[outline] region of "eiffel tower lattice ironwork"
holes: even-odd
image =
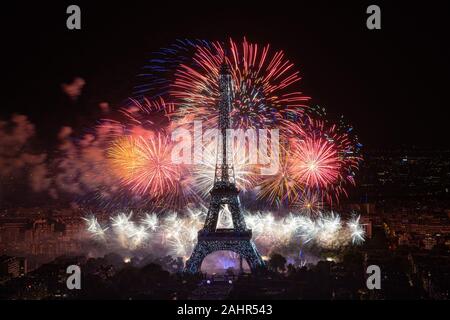
[[[194,249],[192,254],[186,263],[186,271],[192,273],[199,272],[203,259],[212,252],[223,250],[235,252],[245,259],[252,271],[265,266],[265,265],[252,240],[252,231],[246,227],[245,221],[241,210],[239,198],[239,191],[236,186],[231,150],[231,145],[227,139],[227,131],[231,126],[230,114],[232,105],[231,101],[232,97],[232,81],[230,71],[226,63],[222,63],[218,81],[220,91],[219,106],[219,118],[218,122],[219,130],[219,134],[214,183],[211,193],[211,199],[209,208],[203,229],[198,232],[198,241]],[[221,210],[225,210],[225,206],[227,206],[232,218],[233,228],[218,228],[217,226]]]

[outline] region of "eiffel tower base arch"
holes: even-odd
[[[185,271],[189,273],[196,273],[200,272],[202,262],[206,256],[216,251],[232,251],[242,256],[247,262],[252,272],[264,267],[265,265],[252,240],[199,240],[190,258],[186,262]]]

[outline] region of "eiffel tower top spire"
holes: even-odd
[[[220,94],[219,99],[219,121],[218,126],[219,124],[219,129],[228,129],[231,127],[230,118],[230,114],[232,107],[232,82],[230,69],[225,60],[224,59],[220,67],[219,82],[219,90]]]

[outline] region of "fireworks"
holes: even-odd
[[[341,165],[336,149],[333,144],[321,137],[316,137],[315,135],[299,140],[292,151],[291,161],[293,179],[300,181],[306,186],[312,188],[321,188],[325,189],[336,182],[338,178]]]
[[[217,145],[214,143],[210,143],[202,145],[203,155],[200,163],[193,165],[192,173],[193,175],[193,184],[195,188],[203,198],[206,198],[213,186],[214,180],[217,157]],[[250,164],[249,158],[246,154],[245,147],[241,147],[237,144],[233,144],[232,149],[232,155],[236,185],[242,191],[250,191],[256,184],[258,177],[255,172],[253,164]]]
[[[86,221],[87,225],[87,231],[91,234],[93,238],[100,240],[105,240],[106,231],[108,230],[108,227],[102,227],[99,223],[96,218],[92,216],[93,217],[86,218],[82,218]]]
[[[208,136],[200,141],[201,159],[190,164],[174,163],[172,156],[175,145],[171,138],[174,129],[194,129],[194,120],[201,121],[201,126],[207,130],[217,128],[217,103],[219,96],[218,80],[220,65],[224,62],[230,67],[233,89],[231,117],[233,129],[280,129],[278,172],[259,176],[261,164],[250,162],[244,145],[235,145],[231,148],[237,187],[245,194],[244,201],[263,203],[264,212],[244,213],[247,224],[253,231],[253,238],[262,251],[269,252],[275,249],[298,252],[299,245],[335,249],[364,242],[364,231],[357,216],[345,221],[337,213],[324,211],[324,207],[331,207],[353,182],[361,157],[359,152],[361,147],[352,127],[346,124],[342,117],[335,123],[329,120],[324,108],[307,106],[309,99],[299,89],[300,74],[294,64],[287,59],[283,51],[273,51],[270,45],[253,44],[245,39],[241,42],[231,39],[226,43],[197,40],[183,40],[161,51],[139,76],[142,81],[137,87],[130,102],[119,110],[116,118],[103,121],[96,129],[105,157],[99,157],[102,167],[112,173],[110,181],[117,181],[114,191],[107,193],[111,198],[118,193],[130,194],[132,199],[145,200],[155,212],[147,213],[134,219],[132,214],[121,213],[111,218],[110,227],[102,227],[95,218],[88,219],[88,231],[96,239],[112,239],[117,246],[130,250],[144,247],[159,248],[164,253],[188,258],[195,244],[198,230],[202,228],[206,210],[202,207],[213,185],[217,156],[216,152],[217,140],[212,143]],[[219,218],[220,227],[231,228],[233,224],[225,207]],[[289,214],[275,214],[269,211],[273,206],[285,208]],[[194,157],[200,152],[195,146],[196,138],[194,133],[194,151],[189,155]],[[180,210],[193,204],[192,209]]]
[[[131,219],[133,213],[129,213],[127,216],[124,212],[111,219],[113,230],[117,235],[118,240],[123,247],[127,247],[131,249],[134,249],[140,246],[144,240],[148,238],[148,234],[143,226],[137,226]]]
[[[356,216],[351,219],[351,220],[347,222],[348,228],[349,228],[351,233],[352,243],[356,244],[360,244],[361,243],[365,240],[364,235],[365,233],[359,221],[360,220],[360,216]]]
[[[121,138],[113,143],[108,151],[108,158],[123,184],[128,187],[134,193],[147,196],[151,198],[157,203],[164,202],[164,206],[172,206],[186,200],[190,187],[184,184],[186,178],[184,169],[180,164],[175,164],[172,160],[172,145],[170,139],[160,134],[155,134],[151,139],[145,139],[140,136],[136,138],[132,136]]]
[[[146,227],[152,231],[156,231],[159,221],[157,214],[153,213],[147,213],[146,212],[145,217],[142,221],[142,222]]]
[[[125,180],[132,179],[135,174],[141,160],[138,156],[137,147],[137,139],[130,137],[121,137],[112,143],[111,147],[107,150],[108,157],[111,162],[111,166],[115,172],[117,176],[118,176]]]
[[[170,123],[170,118],[174,108],[173,103],[167,103],[163,98],[160,97],[154,100],[149,100],[145,97],[142,102],[135,99],[130,99],[130,103],[126,106],[121,108],[119,112],[124,118],[120,123],[129,135],[134,135],[148,137],[148,134],[152,135],[152,132],[166,128]]]
[[[177,39],[176,41],[167,47],[161,49],[154,53],[142,70],[138,75],[138,82],[135,86],[133,92],[133,97],[138,100],[141,100],[145,97],[156,98],[167,95],[172,84],[172,79],[175,72],[178,67],[183,64],[188,64],[192,63],[192,58],[198,47],[202,47],[211,48],[211,42],[206,40],[196,39]]]
[[[282,51],[272,52],[269,45],[262,46],[248,42],[245,38],[240,45],[231,38],[228,45],[217,42],[212,43],[208,46],[196,46],[197,50],[192,58],[193,63],[182,63],[176,71],[176,79],[170,92],[177,102],[179,116],[194,115],[198,118],[206,120],[209,125],[215,126],[217,117],[215,110],[216,103],[219,95],[217,81],[221,63],[225,60],[231,71],[233,82],[233,110],[231,116],[234,127],[243,128],[257,128],[274,126],[281,123],[287,119],[295,118],[302,114],[306,103],[309,99],[293,86],[300,81],[299,72],[294,70],[294,65],[286,59]]]
[[[202,229],[203,221],[206,216],[203,210],[189,210],[185,217],[180,216],[176,213],[172,213],[165,218],[161,226],[161,235],[167,247],[166,248],[169,254],[179,256],[187,259],[190,255],[196,243],[198,230]]]
[[[321,215],[316,221],[314,228],[305,233],[301,235],[308,238],[308,241],[313,239],[317,240],[318,244],[326,248],[335,246],[335,242],[343,241],[339,236],[338,231],[340,231],[342,227],[341,220],[339,216],[332,212],[327,215]]]
[[[303,187],[299,180],[293,178],[292,169],[290,165],[289,155],[286,154],[279,165],[279,169],[277,173],[273,175],[265,176],[261,181],[259,188],[258,198],[262,199],[263,198],[268,200],[271,204],[283,202],[294,202],[302,191]]]
[[[354,177],[360,158],[358,151],[360,146],[352,127],[345,124],[342,117],[336,125],[326,121],[325,108],[305,106],[310,98],[302,94],[299,89],[300,73],[294,64],[287,59],[284,51],[274,51],[270,46],[249,42],[244,37],[243,41],[213,42],[201,40],[181,40],[157,53],[139,76],[141,80],[128,104],[120,109],[116,116],[102,122],[96,129],[96,134],[106,143],[106,161],[99,164],[113,173],[111,181],[119,181],[111,189],[98,194],[96,198],[113,203],[120,199],[127,199],[134,206],[168,207],[172,209],[178,209],[190,203],[206,201],[213,183],[217,156],[215,144],[201,141],[202,160],[189,165],[174,164],[170,156],[175,143],[170,139],[174,129],[194,129],[193,120],[199,120],[206,131],[217,127],[217,112],[216,108],[219,91],[217,82],[220,66],[225,60],[232,74],[233,92],[231,117],[234,128],[257,128],[266,129],[275,128],[280,130],[280,149],[279,170],[272,174],[260,175],[257,170],[262,166],[249,161],[249,155],[243,152],[245,146],[234,146],[232,156],[237,187],[248,195],[247,201],[262,200],[269,207],[299,207],[303,203],[309,211],[306,196],[312,194],[319,198],[313,203],[332,203],[345,193],[347,185],[354,183]]]
[[[306,190],[298,199],[297,201],[293,203],[292,207],[298,210],[302,213],[304,213],[308,215],[312,215],[316,214],[322,210],[324,206],[324,205],[318,192],[315,192],[310,190]]]
[[[270,212],[258,212],[254,213],[246,212],[244,216],[248,227],[253,230],[253,238],[260,251],[267,253],[277,250],[284,252],[297,252],[303,246],[313,246],[323,249],[339,249],[352,244],[361,244],[364,240],[364,230],[359,220],[359,216],[355,216],[344,223],[338,214],[333,212],[320,213],[314,218],[300,214],[291,213],[283,217],[278,217]],[[139,248],[159,248],[162,255],[168,254],[188,259],[196,243],[198,230],[202,229],[206,213],[205,207],[198,209],[189,209],[183,214],[172,212],[159,217],[154,213],[145,213],[142,219],[133,219],[133,214],[120,213],[110,219],[110,227],[101,227],[94,216],[86,219],[88,233],[97,240],[106,240],[122,249],[134,251]],[[232,226],[229,212],[225,209],[219,217],[219,227],[228,228]]]
[[[132,185],[131,189],[141,194],[148,193],[155,197],[159,197],[167,193],[174,188],[175,183],[180,177],[180,169],[171,161],[171,152],[170,143],[168,139],[159,134],[153,139],[146,140],[139,136],[136,144],[133,144],[133,153],[136,153],[137,162],[133,164],[131,178],[126,182]]]
[[[340,126],[333,124],[329,124],[321,120],[315,120],[309,117],[305,117],[300,122],[288,124],[287,132],[288,140],[285,153],[289,155],[289,168],[292,180],[303,186],[304,194],[302,197],[309,194],[320,195],[320,202],[326,201],[331,204],[338,199],[341,194],[346,194],[345,188],[347,184],[354,184],[354,176],[361,159],[359,152],[361,146],[356,137],[352,135],[348,127],[344,126],[342,120]]]
[[[252,228],[255,240],[257,244],[269,251],[274,249],[284,251],[291,247],[298,248],[299,244],[316,246],[323,249],[338,249],[346,246],[350,244],[360,243],[364,241],[364,230],[359,221],[359,216],[351,219],[345,224],[341,221],[341,217],[334,212],[320,213],[314,218],[300,214],[291,214],[282,218],[275,218],[271,212],[266,213],[248,214],[245,217],[248,225]]]

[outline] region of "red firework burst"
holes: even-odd
[[[358,144],[350,137],[349,132],[342,127],[333,124],[329,125],[322,120],[315,120],[308,118],[301,123],[293,123],[288,126],[287,131],[291,137],[289,141],[289,151],[291,155],[291,163],[294,179],[299,180],[308,189],[318,192],[332,204],[334,198],[338,200],[340,194],[346,194],[345,186],[349,183],[354,184],[354,175],[360,160]]]
[[[337,151],[334,145],[322,137],[318,137],[314,135],[300,140],[295,144],[291,161],[294,180],[302,181],[305,186],[312,187],[321,188],[325,189],[337,182],[340,174],[341,164]]]

